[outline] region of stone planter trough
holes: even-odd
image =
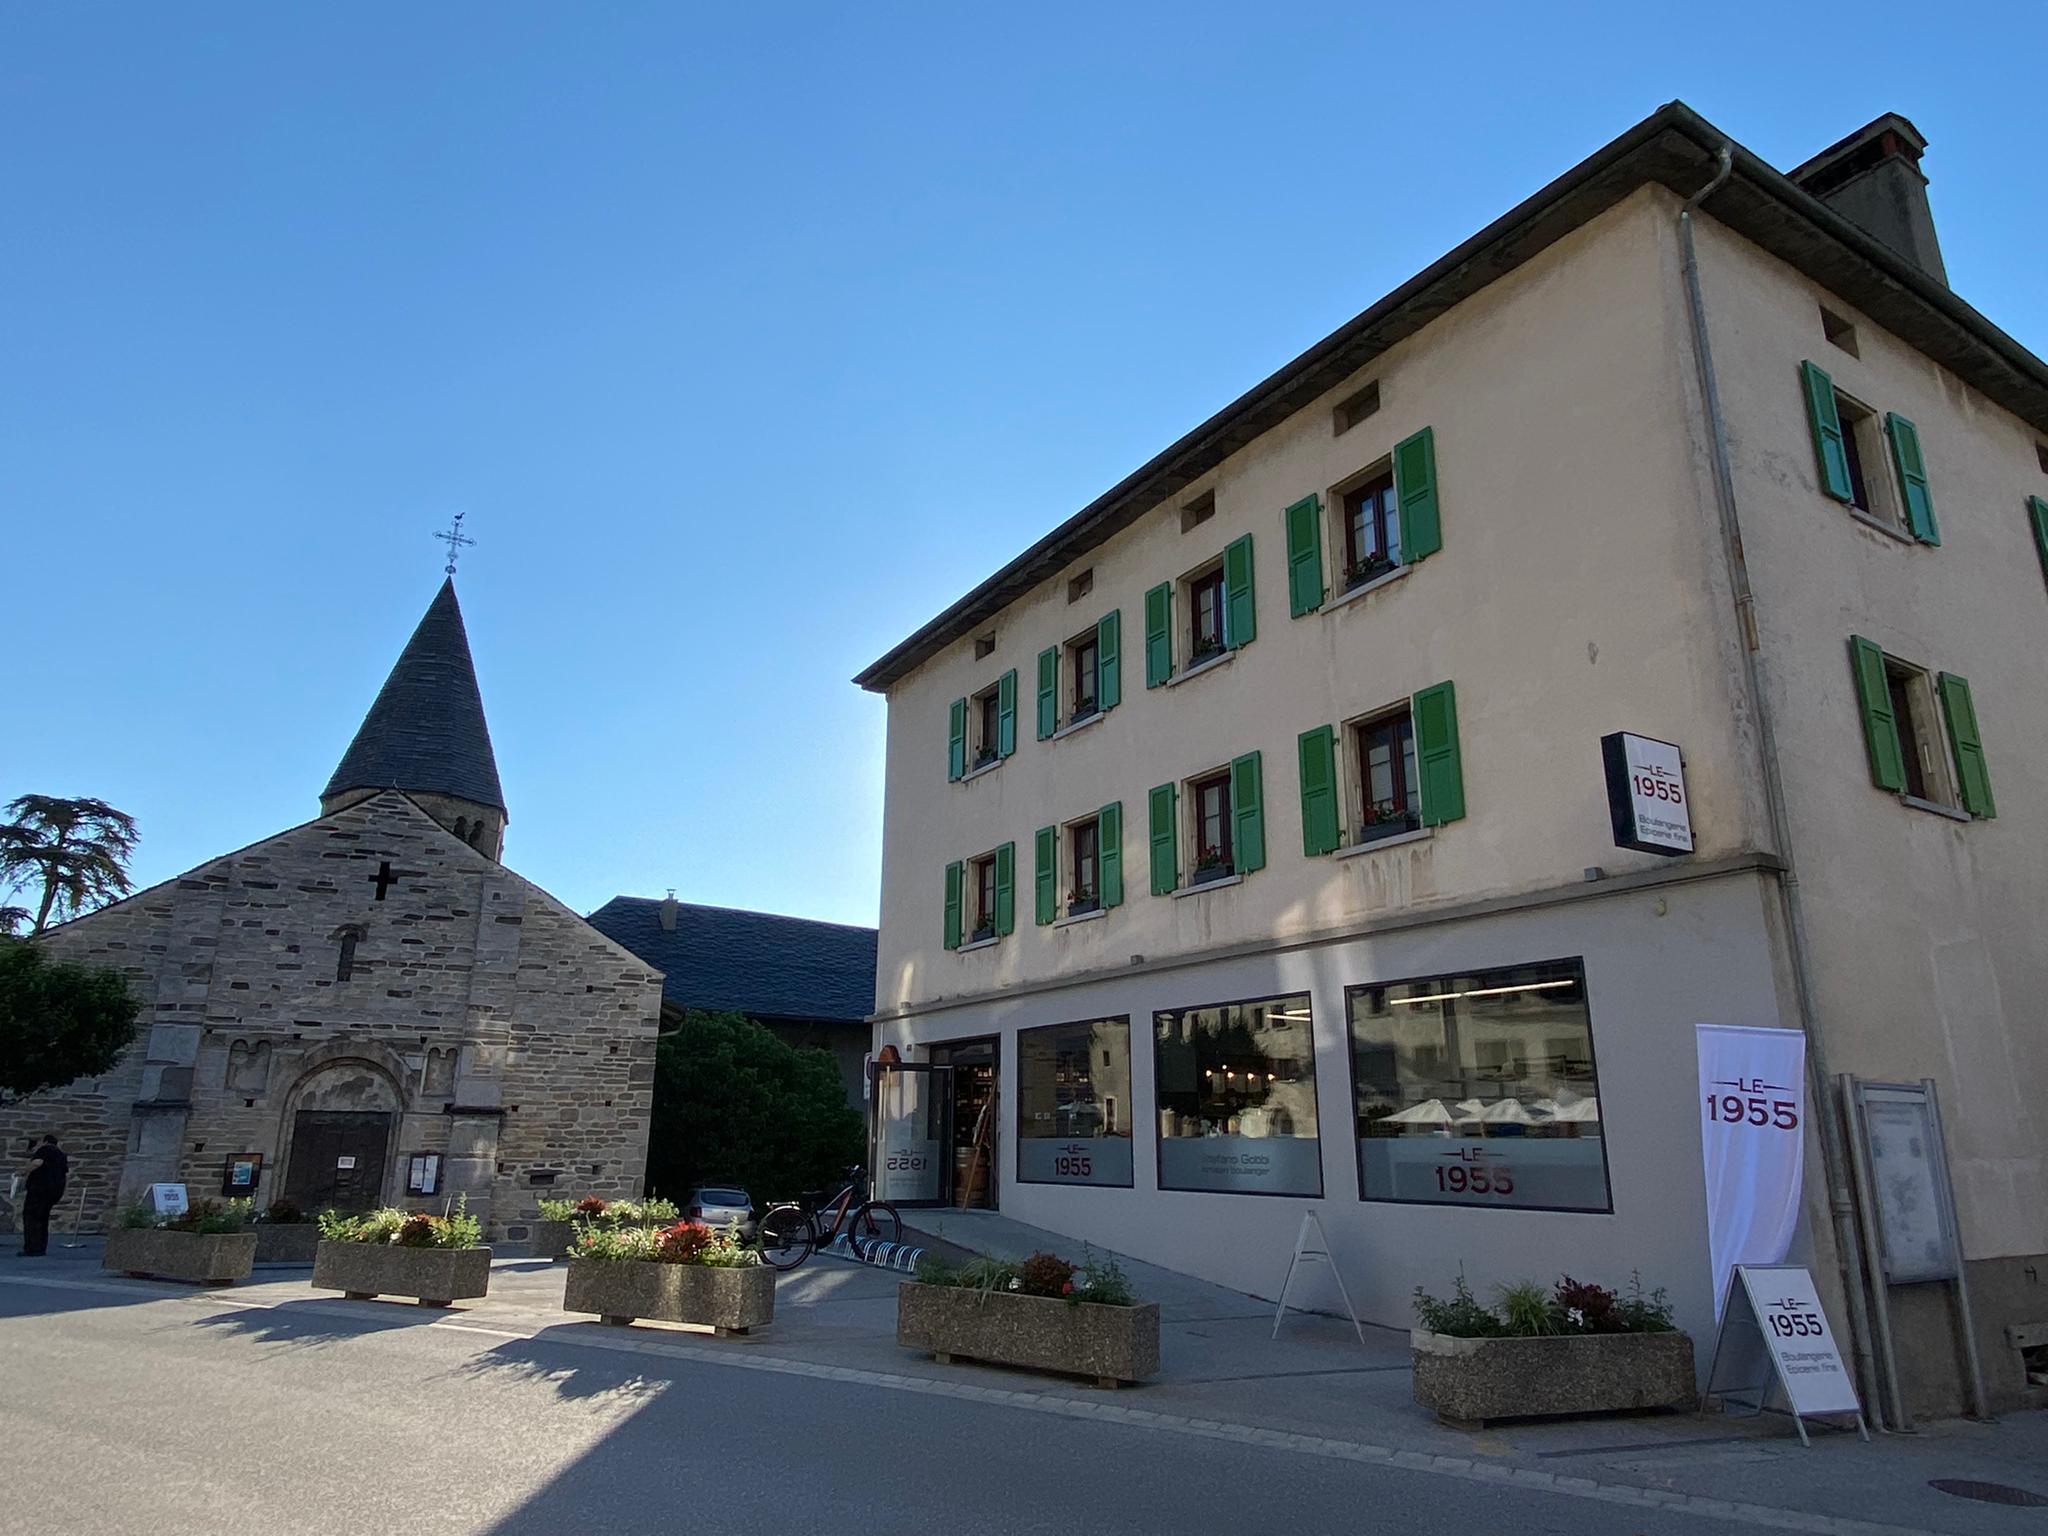
[[[534,1257],[552,1260],[564,1260],[574,1236],[574,1222],[538,1220],[532,1226],[531,1252]]]
[[[1694,1406],[1698,1398],[1691,1337],[1681,1332],[1506,1338],[1460,1338],[1417,1330],[1411,1334],[1414,1398],[1451,1425],[1476,1428],[1494,1420]]]
[[[957,1287],[929,1286],[907,1280],[899,1286],[897,1337],[898,1345],[929,1352],[943,1364],[957,1358],[1058,1372],[1090,1378],[1102,1387],[1136,1384],[1159,1370],[1159,1308],[1155,1302],[1123,1307]]]
[[[486,1246],[458,1249],[415,1248],[396,1245],[325,1241],[317,1243],[312,1286],[343,1291],[349,1299],[371,1299],[385,1294],[415,1298],[421,1305],[446,1306],[456,1300],[482,1297],[487,1294],[492,1250]]]
[[[569,1262],[565,1288],[564,1311],[598,1314],[604,1323],[622,1326],[639,1319],[712,1327],[720,1335],[743,1334],[772,1322],[775,1296],[775,1270],[765,1265],[731,1268],[646,1261],[609,1261],[580,1259]]]
[[[249,1278],[257,1242],[253,1232],[205,1234],[166,1230],[121,1228],[108,1233],[103,1255],[103,1268],[138,1278],[158,1278],[208,1284],[229,1284]]]
[[[256,1239],[255,1262],[261,1264],[292,1264],[303,1265],[313,1263],[320,1230],[315,1222],[298,1223],[258,1223],[251,1229]]]

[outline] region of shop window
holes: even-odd
[[[1575,959],[1351,988],[1347,994],[1360,1190],[1365,1200],[1606,1212],[1612,1209],[1583,964]]]
[[[1155,1074],[1159,1121],[1159,1185],[1160,1189],[1319,1196],[1322,1191],[1311,1005],[1306,993],[1284,997],[1155,1013]]]
[[[1130,1097],[1130,1028],[1127,1016],[1019,1030],[1017,1040],[1019,1077],[1017,1175],[1021,1182],[1128,1187],[1133,1185],[1133,1131],[1124,1109]]]

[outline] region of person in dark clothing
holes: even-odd
[[[23,1214],[23,1256],[44,1256],[47,1251],[50,1214],[64,1194],[68,1173],[68,1158],[53,1135],[45,1135],[40,1146],[32,1147],[25,1180]]]

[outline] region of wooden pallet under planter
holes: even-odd
[[[337,1242],[322,1240],[317,1245],[311,1284],[317,1288],[342,1290],[349,1299],[372,1299],[383,1294],[415,1298],[421,1305],[446,1306],[458,1299],[480,1298],[487,1294],[492,1250],[486,1246],[457,1249],[418,1248],[382,1243]]]
[[[319,1239],[319,1228],[315,1222],[298,1223],[258,1223],[251,1229],[256,1239],[255,1262],[263,1264],[312,1264]]]
[[[732,1268],[638,1260],[573,1259],[569,1264],[565,1288],[564,1311],[597,1314],[604,1323],[621,1327],[639,1319],[712,1327],[721,1336],[746,1333],[772,1322],[776,1289],[775,1270],[765,1265]]]
[[[1416,1330],[1411,1333],[1414,1397],[1453,1426],[1478,1428],[1497,1419],[1581,1415],[1640,1409],[1693,1407],[1697,1401],[1692,1339],[1682,1332],[1495,1338],[1462,1338]]]
[[[899,1286],[897,1337],[899,1345],[931,1353],[943,1364],[957,1358],[1083,1376],[1104,1387],[1138,1383],[1159,1370],[1159,1306],[1148,1302],[1125,1307],[958,1287],[930,1286],[907,1280]]]
[[[257,1244],[254,1233],[197,1233],[156,1229],[117,1228],[108,1234],[103,1255],[103,1268],[138,1278],[156,1278],[225,1286],[249,1278]]]

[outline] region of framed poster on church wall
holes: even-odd
[[[442,1154],[426,1152],[410,1154],[408,1159],[407,1194],[417,1196],[430,1196],[438,1193],[442,1160]]]
[[[222,1196],[249,1198],[255,1195],[260,1179],[263,1160],[262,1153],[246,1152],[228,1155],[224,1160],[221,1190]]]

